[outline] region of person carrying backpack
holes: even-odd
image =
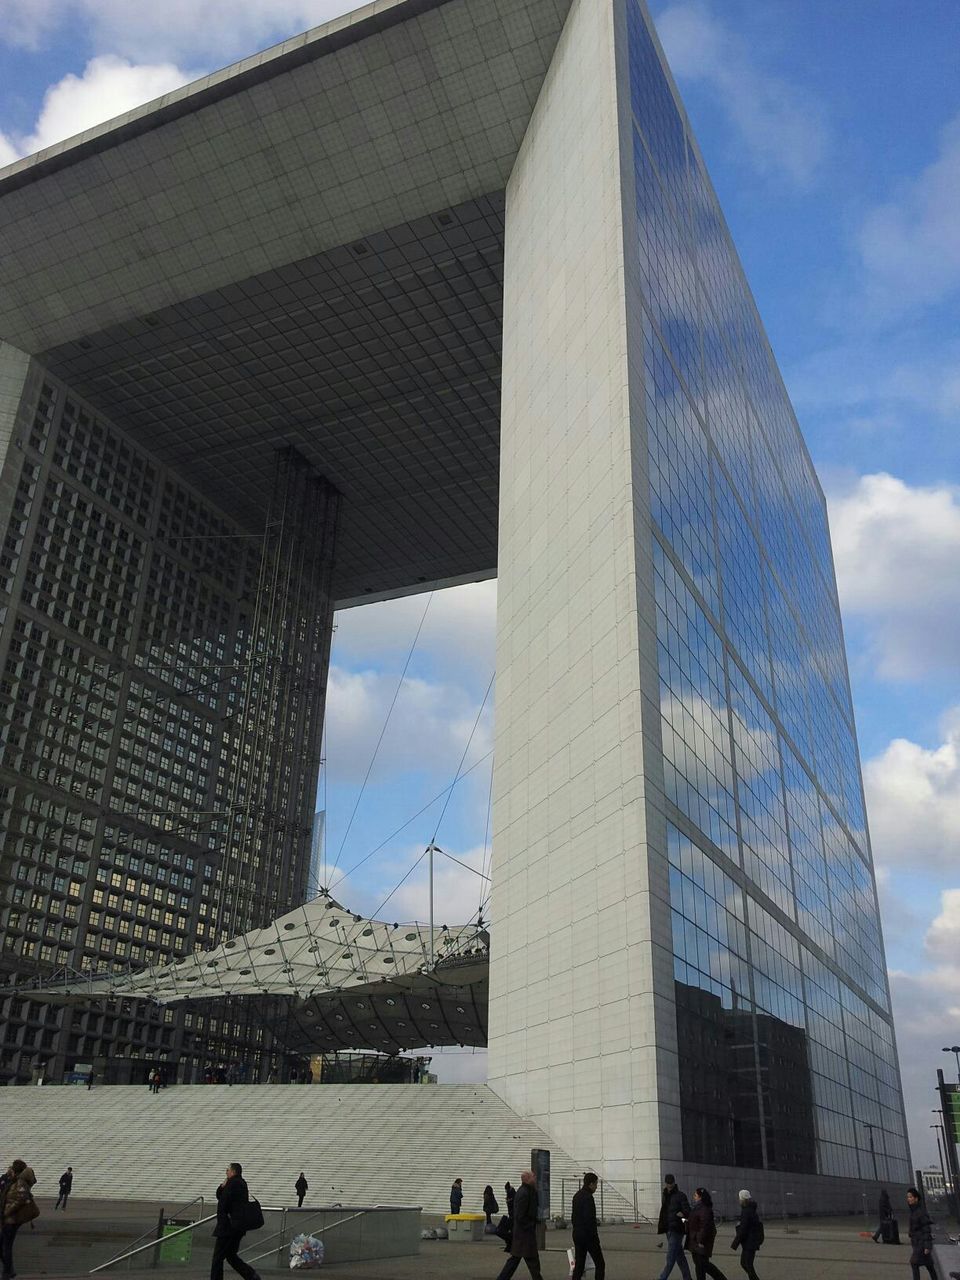
[[[215,1244],[211,1264],[211,1280],[223,1280],[223,1269],[225,1261],[245,1280],[262,1280],[255,1269],[240,1258],[238,1253],[239,1245],[246,1231],[252,1227],[251,1212],[255,1202],[251,1203],[247,1184],[243,1178],[241,1164],[234,1162],[227,1166],[225,1180],[217,1188],[217,1212],[214,1232]]]
[[[749,1191],[744,1189],[737,1193],[741,1212],[734,1240],[731,1244],[731,1250],[741,1249],[740,1265],[749,1280],[760,1280],[754,1268],[755,1255],[764,1242],[765,1235],[763,1224],[759,1217],[756,1201],[750,1195]]]

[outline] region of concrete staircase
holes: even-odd
[[[491,1183],[503,1209],[503,1186],[507,1178],[516,1186],[535,1146],[551,1149],[552,1208],[559,1211],[561,1179],[578,1179],[584,1170],[533,1124],[519,1117],[484,1085],[378,1085],[328,1086],[274,1085],[172,1086],[154,1097],[146,1087],[126,1086],[4,1088],[0,1094],[4,1157],[25,1159],[36,1169],[39,1196],[56,1195],[58,1176],[68,1164],[74,1167],[74,1195],[182,1203],[197,1195],[212,1196],[229,1161],[240,1161],[253,1192],[265,1206],[296,1204],[293,1184],[302,1168],[310,1185],[306,1205],[330,1203],[422,1205],[429,1212],[447,1211],[450,1184],[457,1175],[464,1180],[464,1211],[480,1211],[484,1185]],[[607,1215],[632,1217],[633,1204],[607,1185],[604,1208]]]

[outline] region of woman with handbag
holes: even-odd
[[[32,1188],[36,1182],[34,1171],[22,1160],[15,1160],[10,1169],[11,1178],[4,1189],[0,1203],[0,1259],[2,1266],[2,1280],[13,1280],[16,1274],[13,1263],[13,1244],[20,1226],[39,1216],[39,1209],[32,1194]]]

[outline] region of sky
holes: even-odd
[[[907,15],[902,0],[653,0],[653,14],[828,497],[915,1164],[935,1159],[929,1116],[935,1067],[954,1068],[940,1046],[960,1042],[960,322],[960,7],[952,0],[914,0]],[[352,908],[398,919],[426,916],[424,847],[437,841],[437,918],[464,920],[481,909],[488,881],[495,582],[339,613],[332,660],[320,802],[328,810],[325,879]],[[354,7],[351,0],[169,0],[148,6],[121,0],[0,0],[0,166]],[[483,1078],[483,1055],[459,1055],[443,1063],[444,1078]]]

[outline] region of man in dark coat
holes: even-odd
[[[934,1280],[938,1280],[933,1258],[932,1222],[924,1206],[920,1194],[915,1187],[910,1187],[907,1192],[907,1201],[909,1209],[909,1234],[912,1250],[910,1260],[913,1280],[920,1280],[920,1269],[925,1268]]]
[[[508,1180],[504,1186],[506,1205],[506,1214],[512,1233],[512,1227],[516,1190]],[[510,1253],[510,1234],[503,1236],[506,1241],[503,1252]]]
[[[460,1213],[463,1195],[461,1178],[456,1178],[451,1186],[450,1195],[450,1213],[455,1215]]]
[[[673,1174],[665,1174],[657,1231],[666,1236],[667,1251],[663,1269],[658,1280],[666,1280],[675,1265],[679,1268],[683,1280],[691,1280],[689,1268],[683,1248],[687,1220],[691,1211],[687,1198],[677,1185]]]
[[[763,1231],[756,1202],[750,1195],[749,1191],[743,1189],[738,1194],[741,1211],[734,1239],[730,1246],[734,1250],[741,1248],[740,1265],[749,1280],[760,1280],[753,1266],[757,1251],[763,1241]]]
[[[513,1228],[509,1257],[496,1280],[509,1280],[519,1267],[521,1260],[525,1261],[531,1276],[536,1280],[541,1280],[542,1275],[537,1244],[537,1226],[539,1211],[539,1202],[535,1174],[528,1169],[521,1174],[521,1186],[517,1191],[514,1203]]]
[[[69,1196],[72,1190],[72,1184],[73,1178],[72,1167],[67,1167],[66,1171],[62,1174],[59,1180],[59,1194],[54,1209],[61,1208],[66,1209]]]
[[[298,1208],[302,1207],[305,1196],[308,1189],[308,1183],[302,1170],[295,1184],[295,1188],[298,1198]]]
[[[605,1261],[600,1244],[594,1195],[598,1184],[596,1173],[585,1173],[581,1189],[573,1197],[571,1208],[571,1221],[575,1259],[571,1280],[582,1280],[588,1252],[593,1261],[595,1269],[595,1280],[605,1280]]]
[[[884,1224],[893,1220],[893,1210],[889,1194],[886,1188],[882,1188],[880,1193],[878,1206],[879,1220],[879,1224],[876,1230],[873,1234],[873,1241],[879,1242],[884,1230]]]
[[[260,1280],[258,1273],[238,1256],[238,1249],[246,1228],[246,1212],[249,1199],[248,1187],[242,1176],[242,1167],[238,1162],[227,1165],[225,1181],[217,1187],[217,1214],[214,1232],[215,1242],[211,1265],[211,1280],[223,1280],[223,1266],[226,1261],[245,1280]]]

